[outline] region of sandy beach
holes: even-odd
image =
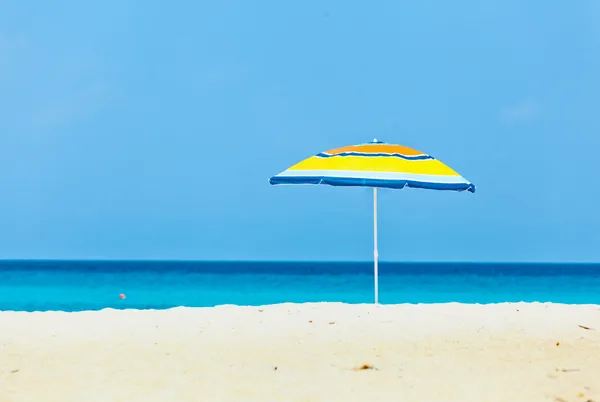
[[[0,402],[41,401],[339,401],[556,401],[600,401],[600,305],[524,304],[469,305],[459,304],[374,306],[324,303],[320,304],[286,304],[257,307],[178,308],[160,311],[112,310],[74,313],[52,312],[0,312]]]

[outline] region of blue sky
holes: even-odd
[[[168,6],[166,2],[117,0],[36,2],[23,0],[3,0],[0,9],[0,258],[368,260],[372,258],[372,195],[368,189],[269,186],[267,178],[306,157],[331,148],[378,139],[410,146],[439,158],[478,186],[475,194],[418,190],[380,191],[380,259],[400,261],[600,261],[599,179],[600,119],[600,3],[596,1],[559,2],[529,1],[398,2],[318,1],[180,1]]]

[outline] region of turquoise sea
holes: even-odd
[[[44,311],[49,310],[77,311],[110,308],[161,309],[179,306],[212,306],[224,304],[247,305],[260,305],[287,302],[326,302],[369,303],[373,302],[373,267],[371,262],[182,262],[156,261],[152,262],[96,261],[0,261],[0,310]],[[600,264],[496,264],[474,263],[384,263],[380,264],[380,302],[384,304],[459,302],[467,303],[528,302],[554,302],[580,304],[600,304]]]

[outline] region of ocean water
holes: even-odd
[[[373,267],[371,262],[301,262],[184,262],[26,261],[0,261],[0,310],[37,311],[55,310],[70,311],[95,310],[106,308],[127,309],[161,309],[179,306],[212,306],[224,304],[259,305],[287,302],[324,302],[373,303]],[[556,302],[574,304],[600,304],[600,264],[488,264],[466,263],[384,263],[380,263],[380,302],[384,304],[459,302],[467,303],[528,302]],[[126,294],[126,299],[120,299],[119,294]]]

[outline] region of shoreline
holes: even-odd
[[[222,304],[211,306],[187,306],[183,305],[164,308],[119,308],[107,307],[99,309],[77,310],[72,311],[62,310],[0,310],[0,314],[5,313],[83,313],[112,311],[117,312],[159,312],[182,309],[200,310],[230,308],[255,309],[273,308],[279,306],[287,306],[291,307],[304,306],[310,307],[327,305],[332,306],[369,307],[380,309],[400,307],[415,307],[424,306],[428,307],[441,306],[501,306],[508,305],[512,306],[519,305],[566,306],[583,306],[596,307],[600,308],[600,304],[592,303],[570,303],[546,301],[491,302],[487,303],[444,302],[420,303],[395,303],[391,304],[381,303],[377,304],[371,303],[353,303],[324,301],[322,302],[287,302],[268,304],[247,305],[237,304]]]

